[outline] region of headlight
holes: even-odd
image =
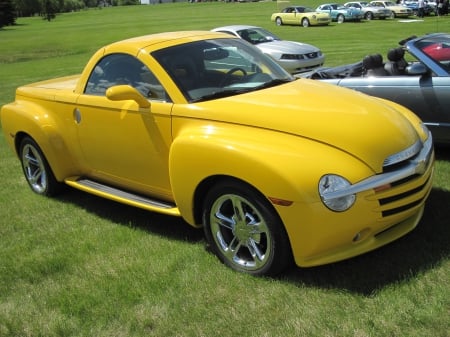
[[[329,193],[344,189],[351,185],[349,181],[342,177],[337,175],[331,174],[327,174],[322,177],[319,182],[319,193],[322,199],[322,202],[331,210],[340,212],[348,210],[354,203],[356,199],[355,194],[348,195],[341,197],[330,199],[324,197]]]

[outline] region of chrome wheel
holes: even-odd
[[[266,275],[275,273],[284,268],[289,261],[290,247],[286,234],[278,218],[266,204],[266,200],[249,188],[234,185],[217,186],[208,195],[204,212],[205,235],[214,253],[227,265],[236,270],[256,275]]]
[[[344,23],[345,19],[343,15],[341,15],[341,14],[337,16],[337,23]]]
[[[277,17],[275,21],[277,26],[281,26],[283,23],[281,18],[279,17]]]
[[[305,17],[302,21],[302,26],[305,27],[309,27],[310,24],[308,19],[306,18]]]
[[[20,157],[21,163],[26,180],[33,191],[38,194],[47,195],[51,195],[59,191],[60,185],[56,180],[42,152],[37,144],[30,138],[27,137],[22,140],[20,148]]]

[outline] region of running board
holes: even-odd
[[[153,199],[140,195],[129,192],[85,178],[75,177],[65,179],[66,184],[72,187],[98,196],[143,209],[160,213],[176,216],[180,216],[179,210],[175,204]]]

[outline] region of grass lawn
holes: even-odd
[[[72,190],[55,199],[39,197],[31,192],[22,175],[19,162],[7,147],[4,137],[0,137],[0,337],[31,336],[157,336],[324,337],[450,337],[450,149],[438,148],[434,185],[422,222],[411,234],[374,252],[335,264],[307,269],[293,268],[277,278],[256,278],[231,271],[205,250],[202,232],[192,228],[179,219],[146,212]],[[17,19],[18,25],[0,30],[0,105],[13,100],[15,87],[30,82],[80,72],[91,55],[101,46],[120,39],[162,31],[209,29],[219,26],[238,23],[262,26],[286,39],[311,43],[321,48],[326,55],[326,66],[359,61],[366,54],[380,52],[384,55],[406,36],[450,30],[450,17],[426,17],[423,21],[403,22],[391,20],[336,24],[326,27],[277,26],[268,19],[277,9],[277,2],[245,3],[206,2],[106,8],[59,15],[54,21],[48,22],[37,17]],[[320,3],[316,0],[306,0],[302,3],[315,8]]]

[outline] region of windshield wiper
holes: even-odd
[[[239,94],[244,93],[250,91],[251,91],[255,88],[247,88],[243,89],[239,89],[227,90],[217,91],[210,94],[205,95],[195,99],[191,100],[192,103],[197,102],[207,101],[208,100],[222,98]]]
[[[282,84],[288,83],[294,80],[292,79],[287,78],[283,79],[274,79],[270,81],[264,83],[254,88],[257,89],[263,89],[273,87]]]

